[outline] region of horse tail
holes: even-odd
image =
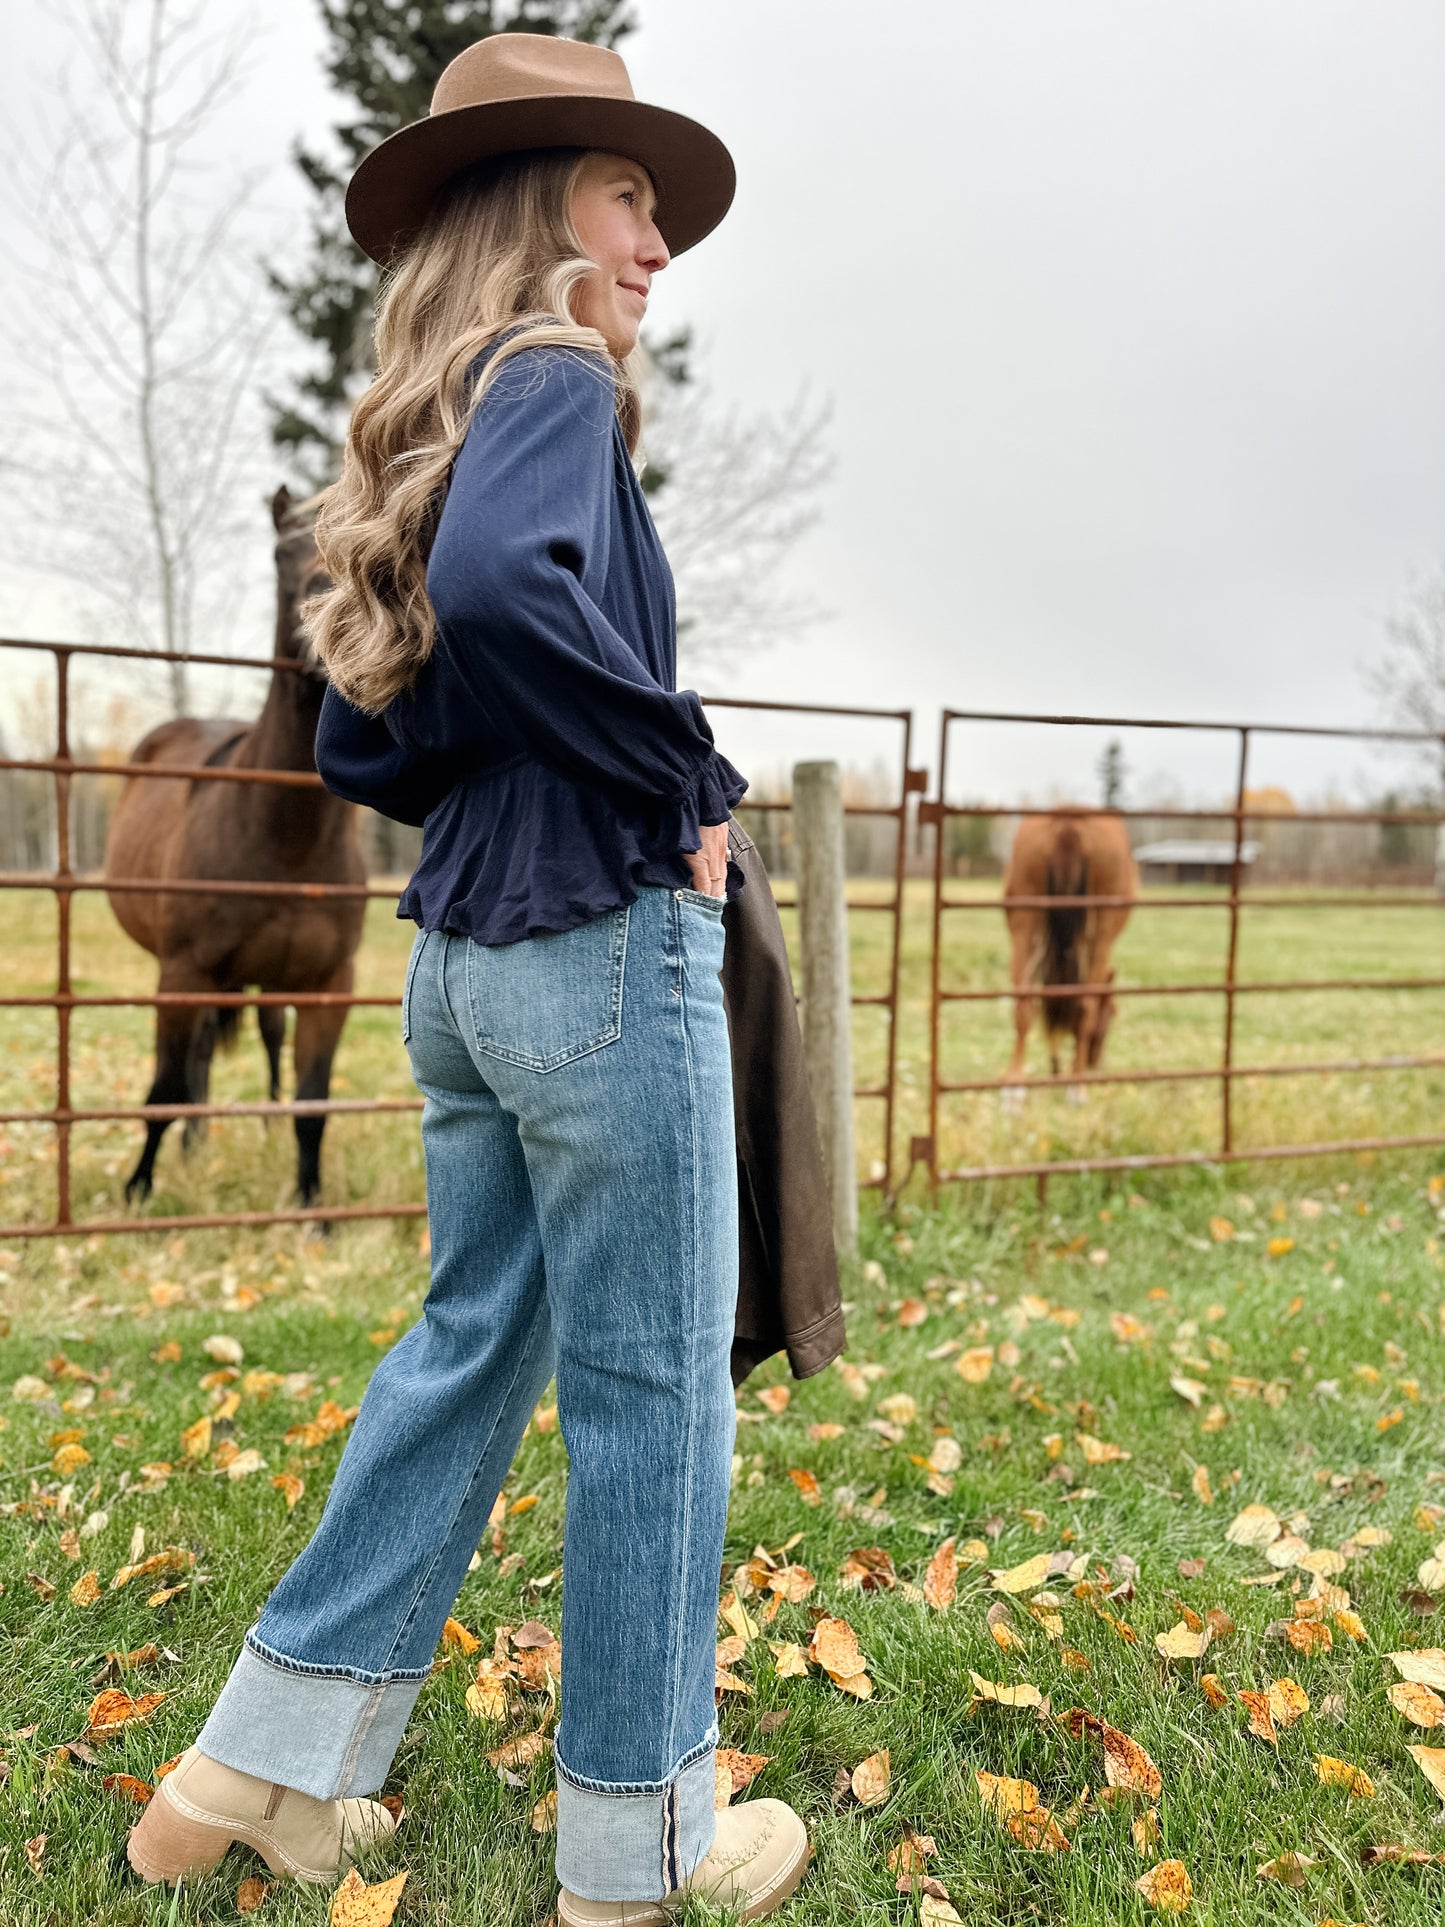
[[[214,1013],[216,1020],[216,1048],[225,1051],[233,1049],[236,1044],[242,1012],[239,1006],[224,1006],[216,1009]]]
[[[1064,905],[1046,909],[1043,982],[1047,985],[1075,984],[1083,981],[1082,941],[1089,913],[1084,905]],[[1046,868],[1045,896],[1080,897],[1089,894],[1089,864],[1077,825],[1066,819],[1056,830]],[[1075,999],[1053,997],[1044,999],[1046,1028],[1052,1032],[1073,1029],[1079,1011]]]

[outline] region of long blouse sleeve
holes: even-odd
[[[702,820],[726,820],[725,794],[736,771],[721,762],[697,693],[666,688],[598,604],[608,568],[614,469],[615,381],[601,358],[550,347],[526,349],[503,367],[475,413],[457,458],[429,560],[428,591],[438,620],[437,671],[455,700],[400,705],[399,730],[422,748],[452,754],[479,745],[511,745],[570,780],[596,787],[622,802],[679,804]]]
[[[396,821],[420,827],[451,788],[455,773],[435,759],[424,759],[399,741],[388,726],[385,715],[373,716],[352,705],[329,683],[324,692],[315,741],[316,768],[328,790],[348,801],[365,805]]]

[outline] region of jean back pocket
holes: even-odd
[[[466,954],[466,978],[471,1019],[477,1051],[529,1070],[546,1073],[617,1040],[621,1034],[624,978],[630,907],[623,905],[569,931],[541,934],[508,944],[490,946],[469,942]]]

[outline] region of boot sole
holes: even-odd
[[[765,1893],[755,1896],[749,1905],[737,1918],[743,1922],[752,1922],[773,1912],[797,1890],[813,1857],[811,1839],[805,1839],[801,1855]],[[558,1917],[563,1927],[594,1927],[595,1920],[575,1913],[567,1906],[565,1896],[559,1894]],[[657,1909],[652,1919],[660,1925],[664,1922],[675,1923],[677,1913],[656,1903],[650,1903]],[[639,1923],[646,1917],[639,1914]]]
[[[273,1838],[258,1830],[239,1828],[185,1814],[165,1792],[162,1782],[127,1840],[126,1853],[130,1866],[145,1882],[173,1886],[182,1879],[215,1868],[234,1843],[252,1848],[260,1854],[272,1873],[319,1885],[330,1884],[340,1878],[351,1859],[344,1859],[341,1867],[321,1870],[308,1868],[293,1860]]]

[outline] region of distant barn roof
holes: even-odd
[[[1133,853],[1137,861],[1161,864],[1232,865],[1235,855],[1234,840],[1205,840],[1171,839],[1136,846]],[[1240,848],[1240,860],[1246,864],[1254,862],[1259,846],[1257,841],[1245,839]]]

